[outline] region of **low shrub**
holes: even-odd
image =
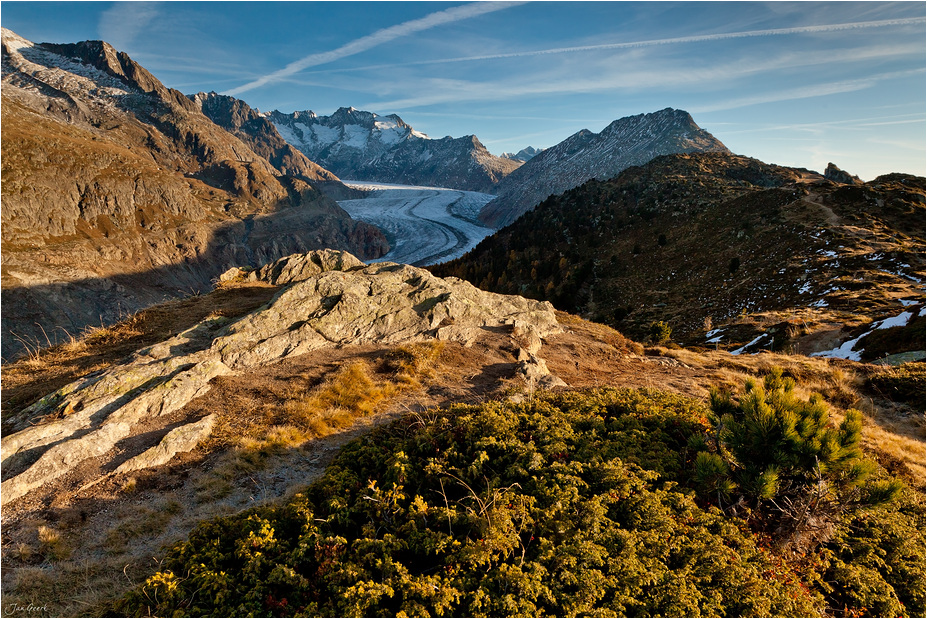
[[[914,492],[834,521],[832,535],[822,545],[784,555],[765,533],[753,533],[749,521],[701,501],[689,487],[699,485],[695,462],[709,452],[710,411],[699,401],[655,391],[601,389],[545,395],[518,404],[495,402],[413,414],[347,446],[321,480],[285,504],[263,507],[201,524],[186,541],[171,548],[157,573],[119,602],[112,611],[127,615],[316,616],[697,616],[923,615],[924,611],[924,500]],[[852,420],[841,429],[823,431],[824,444],[834,431],[841,449],[852,449]],[[891,483],[875,469],[873,481]],[[745,482],[732,477],[733,490]],[[795,474],[781,470],[783,480]]]
[[[601,390],[548,396],[520,404],[489,403],[478,407],[458,405],[439,415],[416,415],[348,446],[322,480],[285,506],[258,509],[201,525],[187,541],[172,548],[159,572],[122,602],[119,611],[130,614],[395,616],[400,615],[490,616],[655,615],[815,615],[821,599],[806,590],[780,559],[756,545],[748,531],[716,510],[702,508],[672,480],[689,468],[688,438],[704,429],[706,411],[697,401],[655,392]]]

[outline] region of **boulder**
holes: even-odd
[[[191,451],[203,440],[209,436],[215,424],[216,414],[210,414],[195,422],[180,426],[172,430],[161,440],[159,444],[128,460],[115,469],[114,474],[119,474],[166,464],[176,453]]]

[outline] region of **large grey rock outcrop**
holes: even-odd
[[[54,480],[90,458],[111,459],[115,444],[133,434],[133,426],[176,412],[194,398],[207,393],[212,377],[235,373],[321,348],[365,344],[392,345],[435,338],[471,345],[485,330],[509,330],[529,349],[532,380],[535,384],[551,384],[536,356],[542,337],[560,331],[552,306],[548,303],[485,292],[457,278],[439,278],[422,269],[388,262],[366,267],[349,254],[326,250],[287,258],[256,272],[255,276],[277,283],[292,281],[267,306],[228,325],[221,319],[210,319],[164,342],[138,351],[126,362],[99,375],[81,379],[42,399],[24,412],[18,422],[64,414],[63,418],[33,425],[4,438],[2,445],[3,468],[15,474],[1,483],[4,504]],[[160,463],[167,450],[153,450],[151,461]],[[35,461],[23,469],[17,462]]]

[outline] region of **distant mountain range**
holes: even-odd
[[[311,159],[342,178],[414,185],[436,186],[475,191],[488,192],[503,178],[519,167],[520,162],[492,155],[475,136],[433,139],[409,126],[397,115],[382,116],[350,107],[338,109],[332,116],[320,116],[308,110],[286,114],[276,111],[266,115],[284,138]]]
[[[726,146],[709,133],[698,126],[686,111],[667,108],[661,111],[622,118],[614,121],[598,134],[584,129],[556,145],[539,153],[499,183],[492,191],[497,197],[485,206],[479,217],[485,225],[495,228],[504,227],[548,197],[562,193],[592,178],[604,180],[633,165],[641,165],[660,155],[676,153],[705,152],[729,152]]]
[[[504,152],[500,155],[503,157],[524,163],[528,161],[543,151],[543,149],[539,149],[529,146],[515,153],[510,153]]]
[[[2,30],[3,318],[2,352],[5,357],[27,345],[48,344],[91,325],[109,322],[147,305],[210,286],[212,279],[230,265],[261,264],[292,252],[325,247],[345,248],[372,259],[389,249],[384,234],[371,225],[356,221],[317,189],[328,184],[340,184],[336,176],[313,163],[279,136],[271,123],[254,115],[248,106],[208,98],[192,99],[167,87],[127,55],[99,40],[72,44],[35,44],[6,29]],[[228,130],[214,123],[203,111],[220,118]]]

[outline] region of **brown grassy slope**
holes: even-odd
[[[677,339],[689,343],[703,343],[708,319],[714,327],[730,325],[722,344],[729,348],[749,342],[762,330],[779,324],[783,336],[790,326],[804,335],[823,330],[837,335],[844,326],[851,328],[901,312],[900,299],[923,299],[925,218],[923,178],[892,174],[861,186],[840,186],[808,171],[780,167],[733,155],[703,154],[660,157],[644,166],[629,169],[607,182],[593,181],[547,201],[458,260],[432,268],[437,275],[456,275],[488,290],[551,300],[557,307],[611,325],[637,338],[645,338],[652,321],[668,321]],[[798,339],[779,336],[776,347],[802,346]]]

